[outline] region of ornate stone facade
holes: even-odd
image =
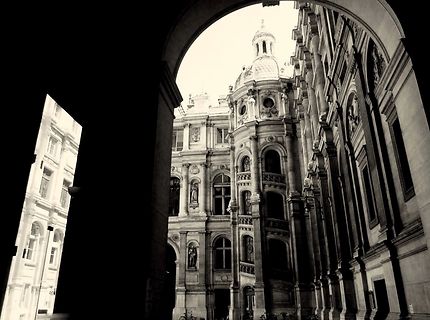
[[[176,255],[176,303],[173,313],[175,318],[187,311],[198,317],[210,320],[223,319],[259,319],[263,316],[293,314],[303,319],[316,315],[321,319],[366,319],[370,317],[395,318],[417,314],[428,317],[429,295],[419,296],[429,285],[429,256],[421,219],[428,211],[417,196],[416,183],[419,179],[418,172],[410,170],[411,146],[405,148],[404,134],[415,130],[402,124],[407,122],[404,98],[382,91],[387,85],[398,91],[407,72],[401,63],[404,49],[401,45],[388,66],[383,51],[359,25],[337,13],[317,5],[297,4],[299,10],[298,25],[293,34],[298,46],[290,62],[295,66],[293,76],[288,78],[279,72],[270,50],[274,37],[266,30],[259,30],[252,41],[256,57],[252,65],[244,68],[227,97],[228,107],[224,114],[186,115],[175,120],[174,128],[188,128],[203,120],[200,132],[207,137],[199,147],[185,146],[182,152],[173,152],[172,165],[184,168],[180,175],[182,200],[186,201],[194,176],[199,182],[199,208],[193,211],[187,203],[182,205],[178,217],[169,217],[169,236]],[[199,247],[196,269],[187,268],[187,246],[191,241]],[[222,126],[228,129],[228,143],[216,144],[217,137],[224,142]],[[190,168],[202,163],[202,172],[194,173],[183,164],[190,164]],[[179,243],[172,238],[180,233]],[[333,43],[344,44],[333,48]]]

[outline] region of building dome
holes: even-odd
[[[261,56],[254,60],[252,67],[253,79],[256,81],[266,79],[278,79],[279,77],[279,69],[278,64],[274,56]]]

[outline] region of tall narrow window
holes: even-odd
[[[269,239],[268,246],[269,260],[271,271],[270,276],[276,279],[282,279],[291,278],[289,267],[289,259],[286,244],[282,241],[278,239]]]
[[[373,187],[369,170],[367,165],[365,165],[362,170],[362,173],[367,205],[369,222],[369,226],[372,227],[376,225],[377,223],[375,207],[375,202],[373,190]]]
[[[50,137],[48,143],[48,148],[47,150],[50,155],[55,157],[57,153],[58,140],[56,138],[52,137]]]
[[[281,173],[280,157],[278,152],[274,150],[270,150],[265,153],[264,159],[265,165],[265,170],[266,172],[282,174]]]
[[[259,45],[257,42],[256,46],[257,52],[257,57],[259,54]]]
[[[266,195],[266,199],[267,217],[281,220],[285,220],[284,209],[284,204],[283,197],[280,193],[272,192],[267,192]]]
[[[62,233],[61,235],[60,231],[56,230],[54,234],[53,241],[49,258],[49,264],[53,266],[57,266],[58,264],[59,254],[60,246],[62,239]]]
[[[214,256],[215,264],[215,269],[231,269],[231,241],[223,237],[222,237],[218,239],[217,239],[214,244],[215,258]]]
[[[179,130],[173,130],[172,137],[172,151],[182,151],[183,149],[183,130],[181,129],[177,129]]]
[[[266,43],[264,40],[262,44],[263,44],[263,53],[267,53]]]
[[[51,171],[46,168],[44,168],[40,186],[39,192],[42,198],[47,198],[49,189],[49,186],[52,174],[52,171]]]
[[[69,194],[68,189],[70,185],[70,182],[63,180],[63,183],[60,197],[60,201],[61,207],[65,208],[68,206],[69,202]]]
[[[229,214],[227,210],[230,200],[231,195],[230,192],[230,179],[226,174],[221,174],[216,176],[214,180],[213,190],[214,192],[214,214],[219,215],[224,215]]]
[[[228,143],[228,129],[226,128],[217,128],[217,144],[223,144]]]
[[[390,126],[390,132],[392,137],[394,150],[401,183],[402,188],[405,201],[411,199],[415,194],[413,182],[408,159],[405,147],[402,133],[400,125],[398,118],[397,117]]]
[[[32,225],[30,234],[28,238],[26,246],[23,252],[23,258],[29,260],[35,260],[35,254],[37,251],[38,245],[38,241],[41,233],[40,226],[38,223],[33,223]]]
[[[177,216],[179,213],[179,208],[180,188],[180,182],[179,178],[173,176],[170,180],[170,187],[169,208],[169,215],[172,216]]]

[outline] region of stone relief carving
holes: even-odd
[[[198,127],[193,127],[191,130],[191,138],[193,142],[198,142],[200,139],[200,128]]]
[[[351,102],[347,107],[347,115],[349,126],[349,134],[351,135],[355,132],[358,125],[360,121],[359,109],[358,100],[357,96],[354,93],[354,96]]]
[[[372,73],[373,79],[373,83],[375,87],[379,84],[380,78],[382,75],[385,69],[386,64],[382,54],[380,53],[379,52],[376,46],[377,45],[373,45],[371,53],[371,61],[373,69]]]
[[[196,164],[193,164],[190,170],[191,173],[194,174],[198,174],[200,171]]]

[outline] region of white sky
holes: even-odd
[[[255,57],[252,45],[252,39],[255,33],[261,26],[261,20],[264,19],[265,29],[273,34],[276,39],[274,53],[277,58],[280,68],[286,61],[287,65],[287,74],[292,74],[292,68],[289,64],[290,58],[294,51],[295,43],[292,39],[292,31],[297,24],[297,10],[293,9],[294,1],[281,1],[279,6],[264,7],[260,4],[249,6],[234,12],[220,19],[210,26],[196,39],[187,52],[180,66],[176,80],[183,98],[182,106],[187,106],[189,94],[193,95],[205,92],[209,94],[213,105],[217,103],[218,96],[227,94],[229,85],[234,85],[243,67],[251,65]]]

